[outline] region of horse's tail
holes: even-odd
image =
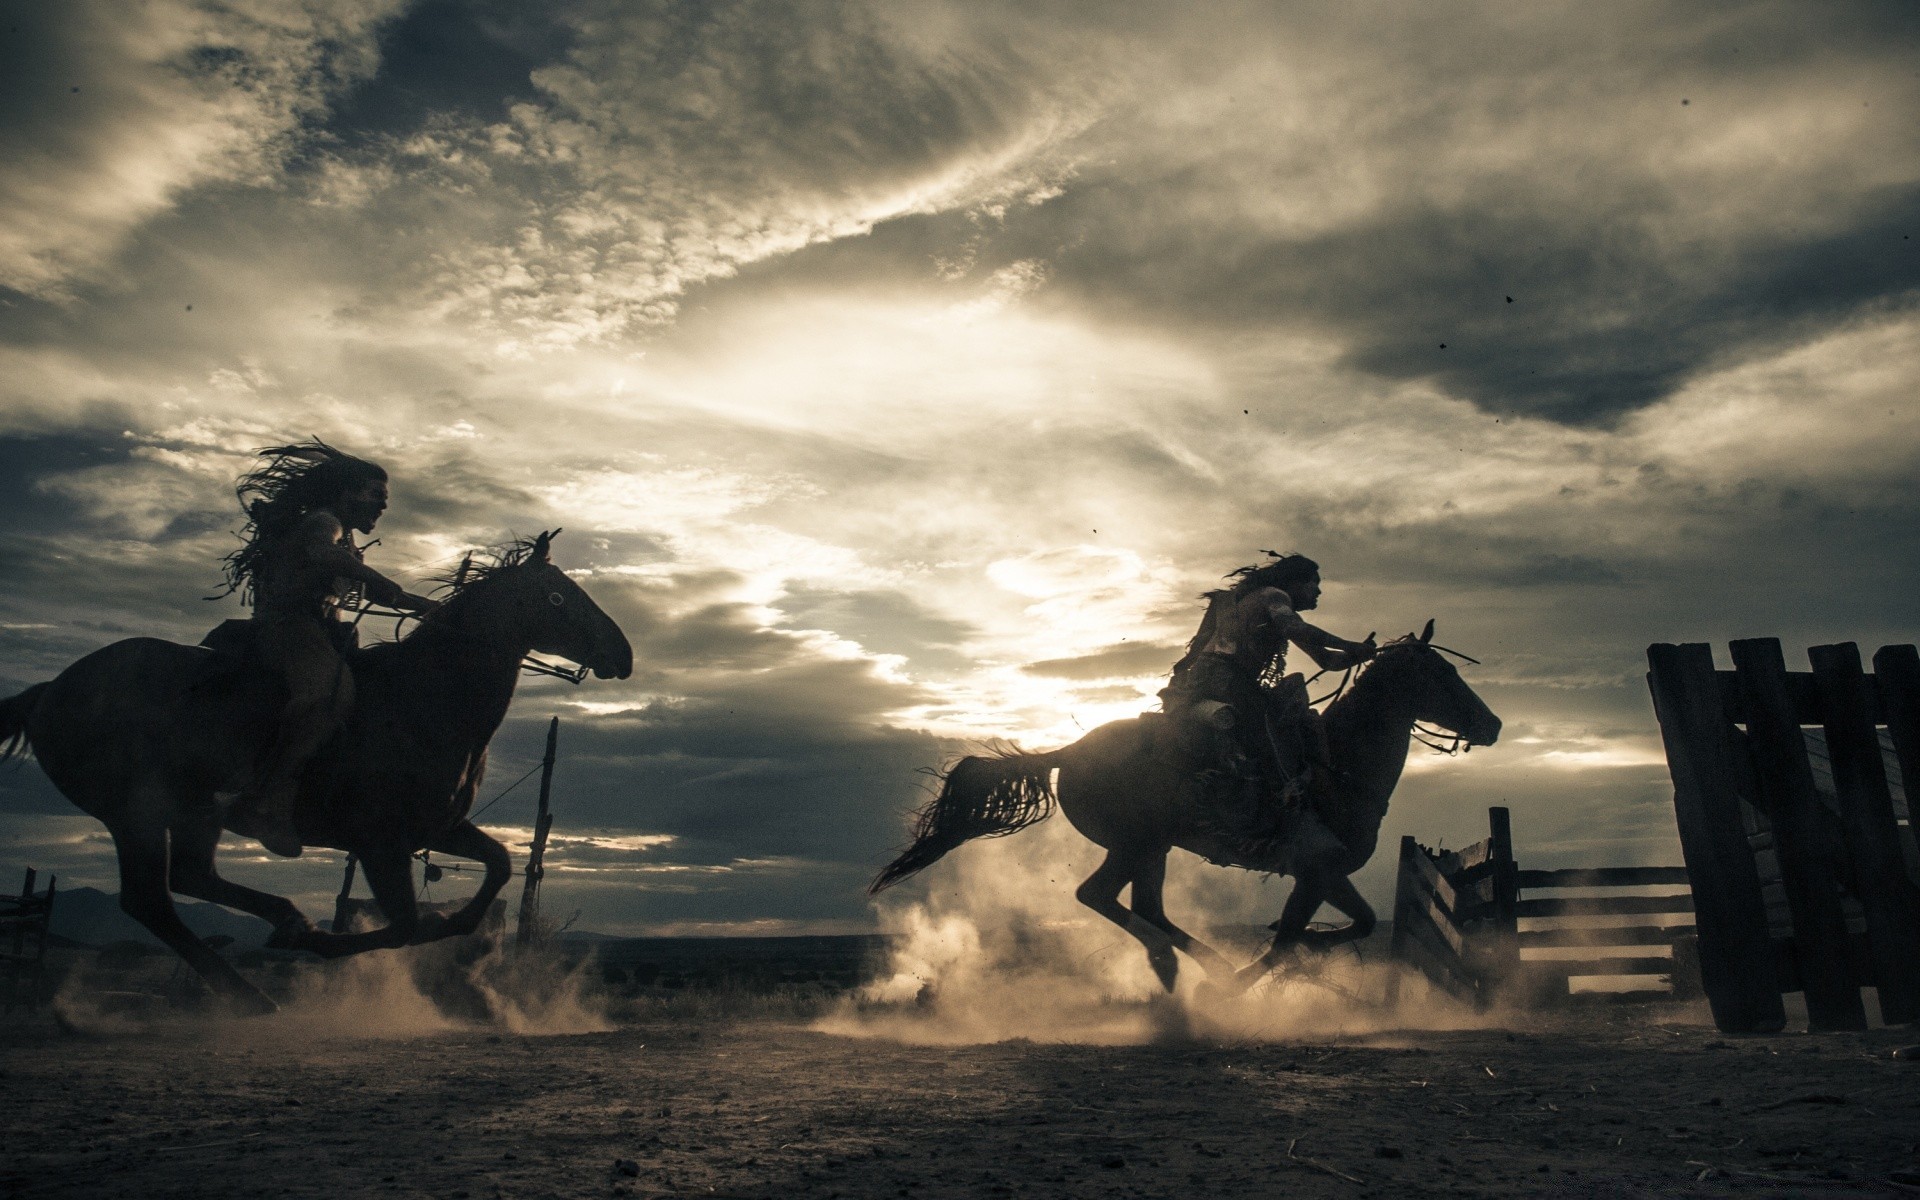
[[[0,763],[22,756],[29,750],[26,728],[28,719],[48,684],[37,684],[14,696],[0,701]]]
[[[1027,754],[1016,750],[985,756],[964,756],[946,772],[939,794],[916,814],[913,842],[879,874],[868,890],[874,894],[919,872],[970,839],[1010,835],[1049,817],[1055,804],[1052,776],[1056,754]]]

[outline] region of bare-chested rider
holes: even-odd
[[[1303,676],[1285,672],[1287,647],[1297,646],[1322,669],[1343,669],[1371,659],[1377,649],[1372,633],[1362,642],[1348,641],[1308,622],[1301,614],[1316,608],[1322,591],[1318,564],[1303,555],[1289,554],[1231,572],[1232,585],[1206,594],[1210,606],[1163,696],[1165,711],[1184,727],[1185,739],[1214,768],[1240,777],[1269,779],[1281,787],[1302,779],[1313,757],[1305,740],[1310,719]]]
[[[231,824],[253,835],[274,854],[297,858],[302,849],[292,816],[300,775],[308,760],[334,733],[353,705],[353,677],[342,656],[351,647],[351,628],[338,619],[342,607],[356,592],[381,605],[412,611],[429,611],[436,602],[409,592],[365,564],[353,533],[371,533],[389,501],[388,477],[383,468],[316,441],[262,449],[268,464],[241,478],[236,489],[249,516],[245,545],[226,560],[228,581],[252,606],[252,643],[261,660],[283,677],[289,694],[276,739],[249,788],[235,803]]]

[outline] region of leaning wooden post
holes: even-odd
[[[516,944],[523,948],[531,945],[537,936],[539,886],[544,874],[543,858],[545,845],[552,825],[550,798],[552,775],[556,759],[558,718],[554,717],[550,722],[543,761],[535,828],[526,869],[518,921]]]
[[[357,866],[357,858],[351,851],[346,858],[342,885],[336,899],[332,930],[336,934],[348,932],[350,922],[349,903]]]
[[[1675,790],[1675,815],[1695,902],[1702,980],[1717,1027],[1725,1032],[1777,1032],[1786,1022],[1757,867],[1740,817],[1731,723],[1727,721],[1708,644],[1654,644],[1648,648],[1649,684]]]

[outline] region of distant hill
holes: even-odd
[[[158,946],[160,942],[147,929],[121,910],[118,896],[88,887],[58,890],[51,922],[51,933],[79,943],[95,946],[128,939]],[[176,907],[186,925],[201,937],[224,935],[232,937],[239,947],[250,948],[263,945],[273,929],[265,920],[231,911],[211,903],[175,898]]]

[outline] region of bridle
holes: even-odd
[[[521,659],[519,670],[530,675],[558,678],[577,686],[583,682],[590,672],[589,666],[580,665],[570,669],[540,658],[530,652]],[[390,617],[394,619],[393,639],[397,641],[402,637],[407,621],[421,621],[420,614],[410,611],[384,608],[365,601],[353,607],[356,614],[352,624],[356,628],[364,617],[370,615],[382,618]],[[465,585],[472,566],[472,555],[470,551],[463,559],[453,578],[452,587],[456,593]],[[475,642],[483,640],[461,629],[449,627],[448,632]]]
[[[1437,752],[1450,757],[1469,752],[1472,745],[1465,734],[1429,726],[1416,719],[1411,736],[1415,741]],[[1341,680],[1332,692],[1309,702],[1316,707],[1335,700],[1345,693],[1356,675],[1360,664],[1344,668]],[[1387,646],[1418,644],[1454,657],[1472,665],[1480,665],[1479,660],[1453,649],[1430,642],[1413,642],[1401,641]],[[1306,681],[1309,685],[1327,673],[1329,669],[1323,669]]]

